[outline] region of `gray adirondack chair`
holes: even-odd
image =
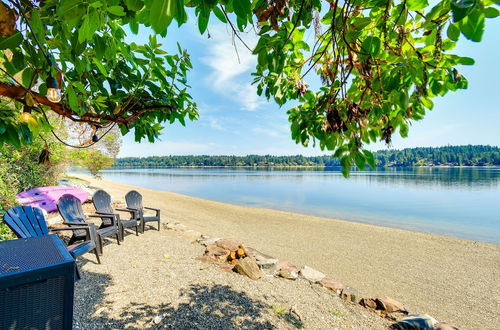
[[[128,211],[129,210],[135,211],[133,217],[138,220],[141,224],[141,233],[144,232],[146,223],[149,222],[158,222],[158,231],[160,231],[160,210],[155,208],[147,207],[143,206],[142,201],[142,196],[138,191],[132,190],[127,193],[125,197],[126,202]],[[156,211],[154,216],[144,216],[144,209]]]
[[[124,238],[125,232],[125,228],[135,228],[136,234],[137,236],[139,231],[140,222],[134,217],[135,211],[127,209],[113,209],[111,201],[111,197],[106,191],[102,190],[97,190],[94,194],[93,199],[93,203],[97,214],[100,215],[110,216],[114,217],[118,225],[122,241]],[[131,215],[129,220],[124,220],[120,219],[120,215],[115,212],[115,210],[118,211],[129,212]]]
[[[58,200],[56,204],[59,212],[65,221],[69,223],[85,226],[91,224],[87,221],[86,223],[87,217],[94,218],[100,218],[102,222],[99,228],[96,230],[98,238],[97,250],[100,256],[103,252],[103,237],[115,236],[119,245],[120,243],[120,237],[118,227],[114,217],[105,215],[85,215],[80,200],[76,197],[69,194],[65,194]],[[74,231],[72,238],[70,239],[70,243],[82,240],[83,236],[83,231]]]
[[[47,227],[44,215],[41,209],[29,206],[15,206],[17,207],[10,208],[3,217],[4,221],[11,230],[15,233],[18,238],[29,238],[49,235],[49,231]],[[80,243],[67,245],[67,250],[75,259],[80,256],[88,252],[94,252],[98,263],[101,263],[97,249],[97,236],[95,226],[94,224],[80,225],[72,223],[63,222],[70,227],[62,228],[54,228],[49,230],[53,232],[70,230],[71,232],[80,231],[84,232],[85,236],[84,240]]]

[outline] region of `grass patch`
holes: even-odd
[[[284,316],[289,313],[288,312],[285,308],[274,304],[272,308],[274,313],[281,317],[285,317]]]
[[[333,310],[329,312],[331,313],[331,314],[336,317],[340,317],[345,316],[345,314],[341,312],[336,310]]]
[[[7,240],[15,239],[16,237],[14,234],[6,224],[0,221],[0,241]]]
[[[290,311],[283,307],[277,305],[273,305],[272,310],[273,308],[273,312],[286,321],[291,324],[298,329],[302,329],[304,326],[300,318],[299,318],[291,313]]]

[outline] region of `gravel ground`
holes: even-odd
[[[121,246],[108,239],[101,265],[95,263],[95,258],[89,253],[79,261],[83,278],[76,284],[75,318],[79,328],[85,329],[160,328],[182,329],[233,328],[267,328],[290,329],[296,328],[321,329],[386,329],[390,323],[377,315],[357,305],[349,304],[320,286],[301,279],[294,281],[284,279],[268,277],[255,281],[241,275],[224,271],[216,265],[199,262],[194,258],[203,255],[204,248],[179,232],[171,230],[156,231],[151,229],[138,237],[129,233]]]

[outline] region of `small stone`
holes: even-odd
[[[399,312],[407,314],[409,312],[408,311],[402,304],[395,300],[391,298],[387,297],[382,297],[380,298],[376,298],[377,308],[378,309],[385,311],[389,313],[395,312]]]
[[[213,244],[215,244],[221,238],[215,237],[211,237],[204,235],[202,235],[201,239],[198,240],[199,243],[206,246]]]
[[[340,296],[343,300],[350,301],[356,303],[358,302],[359,298],[359,292],[355,289],[351,287],[347,287],[343,289],[341,294]]]
[[[312,268],[307,266],[303,266],[300,271],[300,275],[306,279],[310,281],[315,283],[319,282],[326,277],[326,275]]]
[[[184,225],[180,223],[168,223],[167,225],[167,229],[169,229],[179,231],[183,231],[187,229],[187,226]]]
[[[202,255],[204,256],[199,256],[194,259],[202,262],[209,263],[213,261],[214,260],[210,257],[206,255]]]
[[[340,294],[344,288],[344,285],[338,281],[332,278],[326,277],[319,282],[325,288],[329,290],[333,291],[338,294]]]
[[[296,280],[298,277],[298,273],[294,271],[286,270],[283,270],[279,271],[278,275],[283,278],[291,280]]]
[[[222,248],[226,250],[232,251],[236,251],[240,246],[239,244],[233,241],[225,239],[221,239],[215,242],[215,243],[217,246]]]
[[[240,259],[239,262],[234,266],[234,270],[239,273],[243,275],[245,275],[254,280],[256,280],[262,277],[262,273],[254,259],[247,257],[248,258]]]
[[[281,261],[281,260],[277,262],[276,266],[276,270],[279,272],[283,270],[289,271],[292,272],[292,271],[298,273],[299,271],[299,269],[297,267],[290,264],[286,261]]]
[[[427,314],[414,314],[406,317],[391,325],[391,328],[396,329],[404,329],[413,330],[411,329],[434,330],[435,326],[439,322],[431,316]]]
[[[159,315],[157,315],[153,320],[154,323],[156,324],[160,324],[162,322],[163,318],[163,316]]]

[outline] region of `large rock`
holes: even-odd
[[[344,300],[352,302],[357,303],[360,297],[360,296],[359,292],[355,289],[351,287],[347,287],[343,289],[341,294],[340,297]]]
[[[326,275],[312,268],[307,266],[303,266],[300,270],[300,275],[306,279],[314,283],[320,282],[320,281],[326,277]]]
[[[438,321],[431,316],[427,314],[414,314],[403,318],[397,322],[391,325],[391,329],[411,330],[415,330],[419,329],[426,330],[434,330],[436,325],[438,324]]]
[[[365,307],[370,309],[382,311],[389,313],[398,312],[406,314],[408,313],[407,309],[403,305],[397,301],[391,298],[387,297],[376,297],[372,298],[364,298],[360,300],[360,304]]]
[[[326,277],[319,282],[324,288],[325,288],[334,292],[338,294],[340,294],[344,288],[344,285],[338,281],[332,278]]]
[[[265,274],[272,275],[276,274],[276,266],[278,262],[278,259],[276,259],[270,256],[248,247],[249,248],[245,248],[245,251],[248,256],[254,258],[257,264]]]
[[[248,258],[240,259],[238,262],[234,267],[234,270],[239,273],[243,275],[245,275],[254,280],[256,280],[262,277],[262,273],[259,268],[257,264],[253,258],[247,257]]]
[[[219,247],[223,248],[230,251],[236,251],[240,246],[239,244],[233,241],[226,239],[221,239],[215,242],[215,244]]]
[[[298,277],[298,272],[289,270],[280,270],[278,273],[279,277],[280,277],[291,280],[296,280]]]

